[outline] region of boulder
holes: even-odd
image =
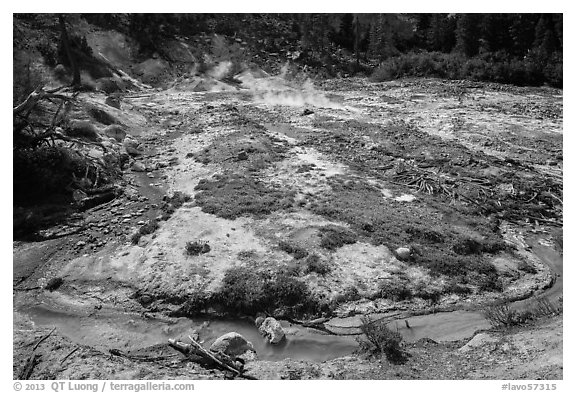
[[[100,108],[93,106],[87,109],[88,114],[95,120],[100,123],[106,125],[117,124],[120,122],[113,115],[106,111]]]
[[[260,334],[264,336],[267,341],[272,344],[278,344],[285,339],[285,333],[282,327],[278,321],[271,317],[267,317],[262,323],[259,328]]]
[[[457,350],[463,352],[467,352],[475,348],[480,347],[499,340],[486,333],[479,333],[472,338],[469,342],[462,347]]]
[[[120,99],[117,97],[112,96],[108,96],[105,100],[105,104],[115,108],[118,109],[120,109],[121,105],[120,103]]]
[[[99,141],[100,137],[98,133],[98,130],[91,122],[83,120],[71,120],[68,125],[69,126],[64,129],[64,133],[68,136],[93,141]]]
[[[255,352],[254,351],[253,345],[237,332],[230,332],[216,339],[209,349],[213,352],[221,352],[225,354],[234,358],[243,354],[249,351]]]
[[[131,165],[131,170],[135,172],[145,172],[146,170],[146,168],[144,164],[140,162],[136,161]]]
[[[127,134],[123,127],[119,125],[114,124],[108,126],[104,128],[103,133],[107,136],[114,139],[119,142],[123,142]]]
[[[133,139],[129,138],[125,138],[123,142],[123,146],[126,152],[127,153],[132,156],[137,156],[142,154],[142,150],[141,152],[139,148],[139,143]]]
[[[400,247],[395,250],[396,257],[400,260],[403,261],[405,261],[409,259],[411,255],[411,251],[410,248],[404,247]]]

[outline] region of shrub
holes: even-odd
[[[320,275],[324,275],[328,273],[332,270],[331,266],[326,262],[321,260],[320,256],[316,254],[312,254],[307,257],[305,261],[306,267],[306,273],[310,273],[314,272]]]
[[[400,345],[403,337],[400,334],[389,329],[384,321],[372,321],[369,316],[364,316],[361,320],[362,324],[361,329],[362,332],[377,353],[386,355],[388,360],[395,363],[405,359],[405,355]]]
[[[538,272],[536,268],[531,264],[523,260],[518,264],[518,270],[522,271],[529,274],[535,274]]]
[[[506,302],[498,303],[489,306],[484,309],[484,315],[492,325],[496,327],[501,325],[508,326],[513,326],[519,324],[518,313],[510,307],[510,304]]]
[[[159,227],[158,221],[155,219],[148,222],[141,226],[137,232],[133,234],[131,240],[132,244],[138,244],[138,243],[140,239],[143,235],[147,235],[155,232]]]
[[[408,300],[412,298],[413,294],[411,290],[407,288],[408,280],[387,280],[379,284],[379,287],[381,297],[395,301],[399,301]]]
[[[358,300],[362,298],[358,290],[355,286],[347,286],[343,291],[335,296],[334,301],[337,304],[350,302]]]
[[[207,241],[195,240],[197,241],[191,241],[187,242],[185,247],[186,253],[187,255],[192,256],[196,256],[202,254],[207,253],[210,251],[210,247]]]
[[[346,244],[354,244],[357,240],[357,235],[353,232],[348,229],[330,225],[320,228],[320,246],[324,248],[332,251],[337,249],[341,247]]]
[[[503,326],[508,327],[520,325],[537,318],[559,315],[563,312],[561,302],[555,303],[544,297],[538,297],[526,304],[522,304],[523,308],[513,309],[510,302],[500,302],[487,306],[484,310],[484,315],[489,321],[493,327]]]
[[[221,289],[216,297],[225,308],[247,315],[254,315],[260,312],[272,313],[279,309],[291,316],[317,312],[320,308],[319,302],[314,299],[307,285],[296,278],[284,272],[279,272],[274,275],[268,272],[260,271],[253,271],[243,267],[235,267],[226,271]]]
[[[529,53],[525,58],[514,58],[503,52],[482,54],[472,58],[467,58],[459,54],[451,53],[427,52],[409,53],[387,59],[373,72],[371,78],[377,82],[412,76],[445,78],[454,79],[468,79],[480,81],[517,84],[522,86],[526,85],[539,86],[546,82],[556,87],[562,87],[563,81],[562,53],[558,52],[547,55],[536,51]]]
[[[308,256],[308,251],[298,246],[297,246],[285,241],[281,241],[279,244],[279,249],[291,255],[296,259],[302,259]]]

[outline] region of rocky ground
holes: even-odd
[[[211,379],[230,377],[225,372],[204,369],[166,346],[167,338],[185,338],[193,329],[203,335],[198,316],[256,317],[256,310],[292,321],[322,317],[334,332],[357,330],[358,315],[371,314],[402,321],[413,317],[413,328],[403,328],[409,359],[402,365],[355,354],[322,362],[309,360],[253,361],[246,365],[247,373],[259,378],[308,379],[324,378],[417,379],[553,379],[562,378],[562,317],[555,317],[516,330],[492,331],[476,337],[475,332],[491,328],[478,309],[485,303],[499,298],[524,299],[552,287],[557,271],[532,250],[535,244],[556,255],[561,254],[562,204],[562,91],[436,80],[408,80],[377,84],[358,79],[327,80],[316,85],[299,78],[261,77],[246,73],[236,77],[243,84],[205,83],[207,91],[198,91],[198,81],[187,81],[167,90],[151,90],[122,97],[120,109],[108,107],[103,93],[83,93],[79,99],[86,105],[101,108],[119,120],[129,136],[120,143],[110,141],[112,147],[132,155],[121,180],[122,196],[71,217],[66,223],[43,231],[43,242],[14,242],[14,374],[17,378],[35,353],[39,356],[29,378]],[[432,314],[428,313],[453,310],[464,314]],[[274,300],[263,296],[273,290]]]

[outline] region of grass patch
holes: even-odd
[[[132,235],[131,240],[132,244],[136,245],[139,241],[142,236],[147,235],[153,233],[159,228],[159,224],[157,220],[156,221],[155,219],[148,222],[140,227],[137,232]]]
[[[408,300],[412,299],[414,295],[408,287],[409,281],[405,278],[398,280],[387,280],[380,283],[379,288],[380,294],[382,298],[389,299],[395,301],[399,301]]]
[[[563,307],[561,301],[553,302],[544,297],[537,297],[521,308],[512,308],[510,301],[499,302],[489,305],[484,308],[483,313],[493,327],[499,327],[503,326],[508,328],[519,325],[525,324],[540,318],[560,315],[563,311]]]
[[[263,217],[275,211],[289,209],[293,204],[295,193],[282,190],[265,184],[250,176],[234,174],[217,175],[213,180],[202,179],[196,187],[199,191],[195,197],[197,204],[201,207],[203,212],[216,215],[223,218],[234,219],[244,215],[249,215],[257,217]]]
[[[180,191],[175,191],[172,196],[166,195],[164,196],[160,208],[162,212],[162,220],[168,220],[176,210],[182,206],[186,202],[191,200],[190,196]]]
[[[273,273],[253,270],[243,267],[235,267],[228,270],[225,274],[222,286],[219,292],[215,295],[215,299],[227,310],[246,315],[255,315],[260,312],[277,315],[281,314],[297,316],[307,314],[313,315],[319,312],[322,308],[321,304],[313,296],[305,283],[290,275],[280,272]]]
[[[352,244],[356,242],[358,238],[357,234],[345,228],[340,227],[332,225],[328,225],[319,229],[320,237],[320,247],[333,251],[347,244]]]
[[[458,246],[467,242],[469,237],[453,230],[450,225],[446,224],[444,216],[439,212],[418,204],[407,204],[385,201],[378,189],[365,183],[357,182],[350,186],[337,179],[331,181],[332,191],[311,206],[313,212],[331,219],[348,223],[358,235],[370,240],[374,245],[385,245],[392,250],[408,245],[413,252],[411,262],[429,269],[432,275],[444,275],[479,286],[483,290],[500,290],[497,270],[482,254],[486,252],[495,252],[500,249],[505,249],[495,233],[489,232],[486,218],[473,218],[474,230],[481,232],[485,239],[468,249]],[[338,239],[340,236],[326,236],[327,239]],[[331,241],[328,246],[335,246],[340,244]],[[352,241],[352,237],[342,236],[343,239]],[[464,255],[457,254],[454,249],[461,251]]]
[[[296,259],[302,259],[308,256],[308,251],[298,246],[285,241],[281,241],[279,244],[279,249],[291,255]]]
[[[308,256],[304,261],[305,265],[305,273],[316,273],[322,276],[331,272],[332,268],[329,263],[321,259],[319,255],[314,253]]]
[[[402,337],[399,333],[389,329],[384,321],[372,321],[368,315],[361,318],[361,329],[368,341],[361,341],[361,344],[364,349],[371,349],[371,351],[381,355],[385,355],[388,360],[392,363],[403,363],[407,360],[407,356],[401,347]]]

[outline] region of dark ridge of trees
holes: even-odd
[[[277,53],[284,51],[301,51],[303,55],[297,60],[313,67],[325,69],[330,74],[355,72],[369,70],[404,59],[416,59],[420,62],[428,62],[431,53],[449,54],[454,63],[462,63],[466,59],[478,59],[474,66],[481,64],[492,66],[500,65],[508,70],[495,77],[483,77],[493,71],[474,72],[475,78],[533,85],[547,83],[557,86],[562,86],[563,14],[504,14],[500,13],[470,14],[356,14],[346,13],[341,14],[78,14],[82,18],[101,27],[120,31],[130,36],[138,43],[142,57],[148,57],[154,53],[162,54],[164,40],[179,36],[210,35],[215,34],[244,39],[258,51]],[[19,14],[21,18],[38,19],[33,15]],[[410,75],[411,66],[401,74]]]

